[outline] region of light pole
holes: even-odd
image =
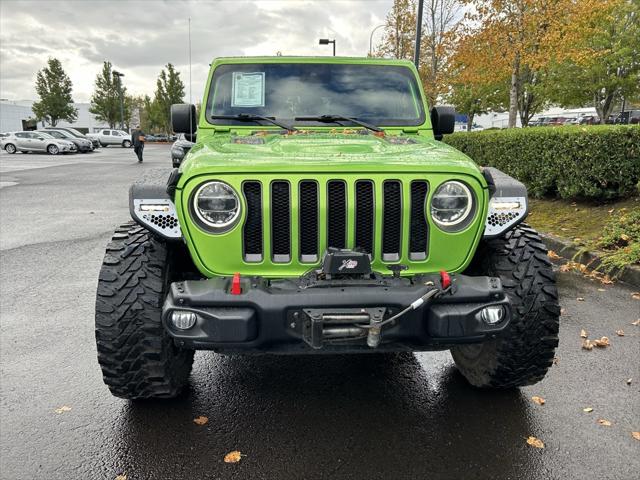
[[[117,79],[118,89],[120,100],[120,129],[124,131],[124,104],[123,99],[122,84],[121,77],[125,77],[123,73],[114,70],[112,73],[113,77]]]
[[[320,45],[324,45],[333,44],[333,56],[336,56],[336,43],[335,39],[331,40],[327,39],[319,39],[319,43]]]
[[[380,24],[373,29],[370,35],[369,50],[369,57],[372,57],[372,39],[374,34],[379,28],[384,27],[387,25],[385,24]]]

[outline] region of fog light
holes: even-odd
[[[191,328],[195,325],[197,317],[195,313],[186,311],[181,311],[177,310],[172,312],[171,317],[171,321],[173,325],[177,328],[182,330],[186,330]]]
[[[498,323],[503,319],[504,315],[504,308],[501,306],[489,306],[484,308],[481,312],[481,317],[484,322],[490,325],[493,325]]]

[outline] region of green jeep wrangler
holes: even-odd
[[[538,233],[522,223],[527,214],[527,191],[521,183],[493,168],[481,168],[465,155],[440,141],[443,135],[453,131],[455,112],[449,107],[428,108],[417,70],[409,61],[351,58],[262,57],[258,58],[219,58],[212,63],[199,119],[194,105],[174,105],[171,110],[173,129],[196,142],[178,170],[149,174],[130,188],[130,210],[133,221],[118,228],[107,248],[99,278],[96,307],[96,334],[98,357],[106,384],[114,395],[128,399],[169,398],[178,395],[188,382],[195,349],[208,349],[225,354],[279,353],[284,354],[393,352],[449,349],[460,372],[476,387],[512,388],[540,381],[552,363],[558,341],[559,309],[554,273]]]

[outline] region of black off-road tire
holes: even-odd
[[[482,242],[467,273],[471,275],[486,275],[499,277],[512,306],[512,319],[506,329],[498,338],[476,345],[463,345],[452,348],[451,353],[458,369],[473,386],[505,389],[534,384],[542,379],[552,364],[558,340],[560,310],[554,272],[545,247],[536,231],[523,223],[499,238]]]
[[[187,384],[193,361],[194,350],[179,349],[162,326],[161,312],[170,277],[170,260],[167,245],[133,222],[118,227],[107,247],[98,282],[95,319],[98,360],[102,370],[104,380],[113,395],[127,399],[170,398],[178,396]]]

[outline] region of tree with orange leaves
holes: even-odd
[[[509,127],[516,127],[519,104],[529,109],[523,118],[525,125],[530,115],[531,100],[534,90],[530,88],[529,93],[524,95],[523,88],[527,79],[540,79],[552,64],[569,60],[578,61],[588,54],[580,45],[583,37],[589,35],[601,9],[610,4],[624,0],[602,0],[595,2],[588,0],[463,0],[471,7],[466,19],[466,28],[461,45],[473,44],[473,48],[456,52],[458,59],[479,67],[468,68],[466,76],[474,75],[469,81],[483,85],[494,83],[505,78],[509,78]]]

